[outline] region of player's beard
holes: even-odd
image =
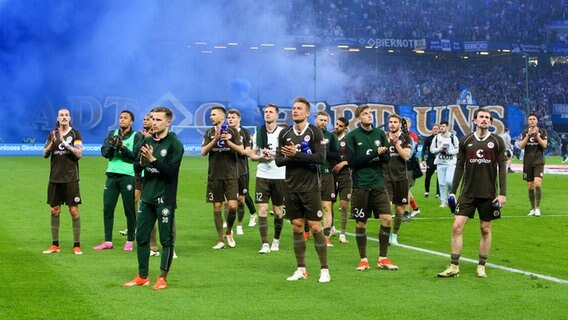
[[[164,129],[160,131],[156,129],[152,128],[150,133],[154,139],[154,140],[158,140],[161,138],[159,138],[166,129]]]
[[[301,123],[305,121],[305,118],[301,118],[303,119],[293,119],[293,122],[297,124]]]

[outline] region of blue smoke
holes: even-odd
[[[40,142],[54,125],[57,109],[62,106],[70,107],[74,125],[82,131],[89,143],[98,143],[99,135],[116,125],[119,110],[130,109],[136,114],[136,127],[140,127],[142,116],[156,104],[166,100],[172,105],[215,101],[241,108],[272,102],[288,106],[295,96],[305,96],[311,101],[325,97],[332,103],[343,100],[337,94],[349,79],[334,59],[327,59],[323,48],[306,49],[306,53],[283,51],[283,47],[292,42],[287,32],[290,9],[285,2],[231,1],[70,1],[29,1],[5,0],[0,2],[0,105],[15,120],[2,127],[0,137],[5,142],[20,142],[23,137],[36,137]],[[260,115],[245,111],[247,121],[257,121]],[[318,56],[318,75],[314,74],[316,50],[322,50]],[[276,47],[260,47],[260,43],[275,43]],[[94,127],[102,133],[89,133]],[[304,22],[309,22],[314,17],[306,16]],[[213,46],[226,46],[220,50]],[[259,45],[257,50],[249,49]]]

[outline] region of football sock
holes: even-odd
[[[398,234],[402,221],[402,213],[398,213],[398,211],[395,215],[393,227],[393,229],[392,233],[397,234]]]
[[[332,201],[331,210],[331,226],[334,226],[335,217],[335,213],[334,206],[335,201]]]
[[[535,190],[533,189],[529,189],[528,191],[530,203],[531,205],[531,209],[534,209],[535,207]]]
[[[313,235],[315,248],[319,258],[320,264],[322,269],[326,269],[328,268],[327,259],[327,246],[324,235],[321,230],[317,232],[312,232]]]
[[[230,231],[231,231],[236,219],[237,214],[236,209],[237,208],[232,209],[230,207],[228,212],[227,219],[227,230]]]
[[[72,219],[73,237],[75,243],[79,243],[80,241],[80,234],[81,228],[80,217],[73,217]]]
[[[382,257],[387,257],[388,248],[389,244],[390,231],[390,227],[388,227],[381,225],[379,232],[378,238],[379,240],[379,256]]]
[[[223,218],[220,210],[214,210],[213,213],[215,226],[216,228],[218,239],[219,242],[223,241]]]
[[[541,187],[535,187],[535,208],[539,208],[540,206],[541,199],[542,195],[542,191]]]
[[[250,195],[251,194],[247,192],[245,196],[245,203],[251,215],[256,214],[256,209],[253,201]]]
[[[410,199],[410,204],[413,210],[417,210],[418,208],[416,201],[413,198],[411,201]]]
[[[280,239],[281,233],[283,227],[283,223],[284,219],[282,218],[278,218],[275,214],[274,219],[274,239]]]
[[[459,265],[460,254],[451,253],[450,258],[451,256],[451,264],[458,265]]]
[[[240,202],[239,201],[237,208],[237,218],[239,223],[243,221],[245,210],[245,204]]]
[[[360,257],[362,259],[367,257],[366,251],[367,241],[366,228],[360,228],[356,227],[355,233],[356,241]]]
[[[478,264],[481,265],[483,265],[483,267],[486,263],[488,256],[479,255],[479,260]]]
[[[345,209],[341,209],[340,224],[340,230],[342,234],[344,234],[346,230],[348,218],[348,213],[346,207]]]
[[[224,220],[222,221],[227,221],[228,215],[228,210],[229,212],[228,205],[229,204],[225,203],[223,205],[223,214]]]
[[[58,240],[59,234],[60,220],[60,216],[53,216],[52,214],[51,219],[51,225],[52,243],[53,241],[54,245],[58,245],[59,241]],[[54,243],[57,242],[57,244]]]
[[[258,223],[261,240],[262,243],[268,243],[268,226],[267,217],[258,216]]]
[[[293,233],[293,243],[294,251],[298,267],[305,267],[305,260],[306,242],[304,239],[303,233],[299,232],[301,233]]]
[[[325,237],[329,237],[331,233],[331,228],[329,227],[327,227],[323,229],[323,233]]]

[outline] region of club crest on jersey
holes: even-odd
[[[340,142],[340,147],[345,147],[346,145],[347,144],[343,141]]]
[[[311,139],[312,138],[308,135],[304,136],[304,139],[302,139],[306,142],[309,142]]]
[[[164,217],[166,217],[170,215],[170,210],[167,208],[163,208],[161,212],[161,215]]]
[[[67,143],[71,144],[71,143],[73,139],[71,136],[69,136],[65,139]]]
[[[489,142],[487,145],[489,149],[490,148],[491,149],[495,147],[494,143],[493,142]]]
[[[167,149],[163,149],[160,151],[160,155],[163,157],[165,157],[167,154]]]
[[[376,147],[382,146],[381,145],[381,141],[379,140],[375,140],[374,143]]]

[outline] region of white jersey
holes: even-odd
[[[286,176],[286,166],[278,167],[274,160],[268,162],[264,161],[258,161],[257,168],[256,177],[260,178],[269,179],[280,179],[284,180]],[[275,156],[276,151],[278,147],[278,139],[279,135],[283,128],[279,126],[277,126],[273,133],[267,132],[267,141],[268,147],[265,149],[269,149]],[[257,144],[256,136],[259,131],[257,129],[252,139],[253,143],[253,150],[258,153],[261,150]]]
[[[434,164],[439,165],[455,165],[457,161],[457,155],[459,148],[459,141],[456,136],[452,134],[448,134],[445,137],[442,133],[438,133],[433,139],[430,148],[430,152],[437,155],[435,159]]]
[[[513,149],[513,145],[511,143],[511,136],[507,133],[502,133],[500,136],[503,140],[508,151]]]

